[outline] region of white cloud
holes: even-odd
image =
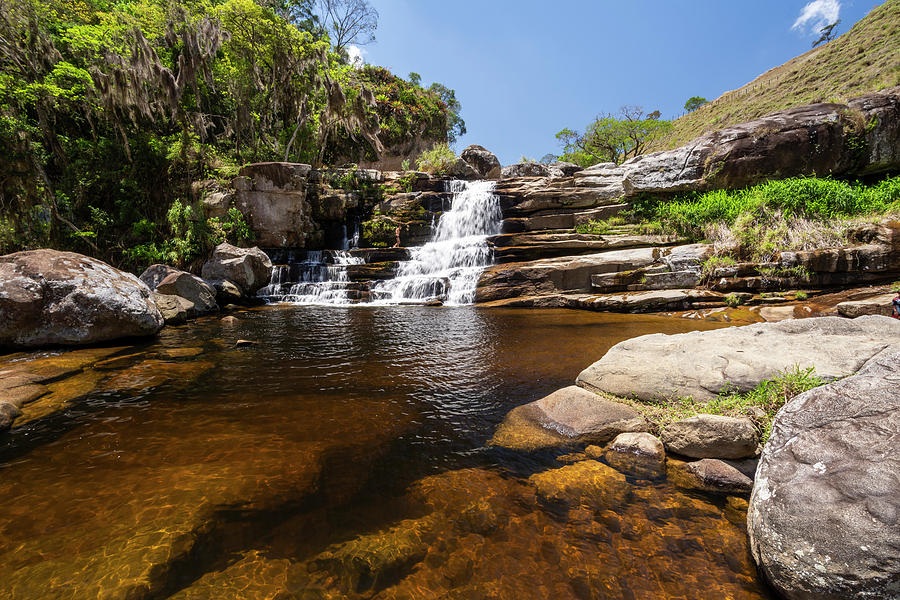
[[[839,13],[841,6],[840,0],[813,0],[805,5],[792,27],[793,30],[817,32],[822,28],[838,20]]]
[[[361,68],[365,62],[363,56],[368,53],[366,50],[351,44],[346,47],[347,54],[351,65],[356,68]]]

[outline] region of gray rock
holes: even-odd
[[[35,347],[52,344],[69,345],[91,344],[125,337],[154,335],[164,325],[163,318],[151,298],[149,288],[135,276],[116,269],[101,261],[75,253],[44,249],[16,253],[0,257],[0,347]]]
[[[182,298],[188,302],[187,317],[192,318],[218,310],[215,289],[201,279],[184,271],[180,271],[169,275],[157,285],[156,290],[159,294],[173,295]]]
[[[309,164],[273,163],[252,163],[242,168],[239,177],[232,182],[235,189],[233,205],[241,211],[260,246],[269,248],[282,247],[301,248],[319,239],[321,231],[313,216],[313,208],[307,196],[309,185],[308,179],[313,173]]]
[[[215,289],[217,303],[221,306],[225,306],[231,304],[240,304],[246,300],[244,293],[236,284],[226,279],[218,279],[220,280],[205,281]]]
[[[501,172],[501,178],[531,177],[547,177],[551,176],[550,166],[544,164],[535,162],[525,162],[502,167]]]
[[[458,158],[449,169],[448,173],[452,178],[467,180],[476,180],[481,178],[479,172],[470,164],[461,158]]]
[[[460,155],[460,159],[470,165],[477,174],[477,178],[482,179],[499,179],[501,176],[501,165],[497,157],[492,153],[483,147],[478,145],[470,145],[463,150]]]
[[[671,478],[679,485],[708,492],[726,494],[736,494],[741,495],[750,493],[753,485],[753,480],[733,466],[717,459],[706,458],[701,460],[687,463],[676,464],[673,469],[681,472]]]
[[[845,317],[852,318],[867,315],[877,315],[890,316],[892,313],[892,301],[896,294],[887,294],[863,300],[849,301],[839,302],[836,307],[839,314]]]
[[[900,597],[900,453],[898,449],[900,427],[900,353],[883,354],[853,376],[803,393],[792,400],[776,415],[770,439],[763,449],[748,512],[748,529],[752,554],[765,576],[781,595],[792,600],[884,599]],[[885,324],[889,319],[864,317],[854,320],[873,319]]]
[[[583,387],[620,396],[632,395],[645,401],[675,396],[691,396],[696,400],[709,401],[725,389],[750,390],[761,382],[795,366],[802,368],[814,367],[817,375],[828,380],[852,375],[876,356],[892,347],[900,348],[900,320],[879,316],[866,316],[851,320],[837,317],[824,317],[768,323],[673,335],[653,334],[627,340],[613,346],[605,356],[582,372],[576,381]]]
[[[140,280],[146,284],[151,290],[155,290],[159,283],[169,275],[173,273],[177,273],[181,271],[171,266],[160,264],[153,264],[144,271],[140,276]]]
[[[604,443],[622,432],[648,431],[649,427],[644,418],[634,409],[624,404],[607,400],[576,386],[571,386],[558,390],[537,401],[515,408],[507,416],[491,440],[490,444],[515,449],[531,449],[587,442]]]
[[[209,260],[203,265],[201,273],[204,280],[227,280],[238,286],[245,295],[251,296],[268,283],[270,278],[273,266],[268,256],[257,247],[247,248],[240,248],[227,243],[223,243],[216,246]]]
[[[187,318],[187,308],[191,305],[188,301],[176,295],[161,294],[154,291],[152,297],[164,320],[167,325],[177,325],[186,322]]]
[[[699,274],[702,269],[702,263],[712,255],[714,247],[710,244],[690,244],[672,248],[663,254],[662,260],[670,270],[674,272],[681,271],[692,271]]]
[[[662,441],[668,451],[694,458],[717,458],[736,459],[755,456],[759,441],[755,426],[749,419],[705,414],[701,414],[674,423],[666,427],[662,434]]]

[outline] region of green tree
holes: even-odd
[[[448,144],[452,144],[456,142],[459,137],[466,134],[466,125],[460,114],[462,106],[455,96],[455,91],[439,83],[432,83],[427,90],[438,95],[445,104],[448,113],[447,120],[447,132],[446,136]]]
[[[694,96],[687,100],[684,106],[685,111],[692,112],[708,102],[706,98],[698,96]]]
[[[823,43],[831,42],[837,35],[836,27],[842,22],[839,18],[837,21],[825,26],[820,29],[820,38],[812,44],[813,48]]]
[[[589,124],[583,133],[566,128],[555,135],[565,150],[560,160],[573,162],[584,167],[603,162],[612,162],[618,164],[643,153],[648,144],[668,133],[672,126],[670,121],[661,120],[658,110],[646,115],[639,106],[623,106],[618,114],[602,114]]]

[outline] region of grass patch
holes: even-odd
[[[768,182],[740,190],[720,190],[681,196],[669,202],[644,197],[635,202],[631,216],[660,230],[674,233],[696,241],[707,240],[716,244],[719,255],[728,254],[754,262],[768,262],[784,250],[808,250],[845,246],[853,229],[861,223],[879,221],[887,216],[900,214],[900,177],[889,178],[870,186],[849,183],[826,178],[802,177]]]
[[[575,226],[575,231],[580,234],[589,234],[600,235],[608,233],[613,229],[624,225],[626,221],[622,216],[614,216],[604,220],[592,219],[589,221]]]
[[[616,399],[628,404],[643,414],[657,434],[673,423],[700,414],[710,414],[734,417],[747,417],[754,421],[764,443],[770,437],[772,421],[779,409],[798,394],[827,383],[814,374],[814,368],[801,369],[798,365],[790,369],[779,373],[774,377],[764,381],[748,392],[724,392],[719,397],[707,402],[696,401],[690,397],[671,398],[655,403],[642,402],[634,399]]]
[[[444,143],[434,145],[430,150],[425,151],[417,158],[416,162],[417,168],[421,171],[434,175],[441,175],[446,174],[455,163],[457,158],[455,153],[450,149],[448,144]]]

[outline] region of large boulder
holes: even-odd
[[[218,305],[216,301],[216,290],[201,279],[189,273],[183,271],[179,271],[169,275],[158,284],[155,291],[159,294],[177,296],[187,301],[186,309],[187,317],[192,318],[218,310]]]
[[[898,447],[900,429],[900,353],[882,354],[854,376],[802,393],[778,412],[758,467],[748,515],[748,529],[753,557],[769,581],[784,597],[793,600],[884,599],[900,597],[900,454]],[[877,318],[879,323],[887,323],[888,319]]]
[[[900,349],[900,320],[879,316],[865,316],[851,320],[838,317],[824,317],[768,323],[673,335],[658,334],[646,335],[620,342],[578,376],[577,383],[585,388],[620,396],[631,396],[650,401],[668,397],[691,396],[696,400],[707,401],[715,398],[726,389],[748,391],[760,383],[796,366],[803,368],[813,367],[817,375],[827,380],[845,377],[856,372],[879,354],[891,352],[890,348]]]
[[[624,404],[605,399],[579,387],[571,386],[556,391],[539,400],[513,409],[507,416],[491,440],[492,445],[515,449],[530,450],[543,447],[560,446],[576,443],[604,443],[624,432],[648,431],[649,427],[642,415],[632,408]]]
[[[313,174],[310,165],[290,163],[270,162],[245,165],[233,183],[235,190],[233,204],[244,215],[260,246],[269,248],[282,247],[300,248],[321,243],[323,233],[313,214],[313,208],[308,197],[309,179]]]
[[[140,280],[146,284],[150,290],[155,290],[159,283],[169,275],[180,272],[178,269],[164,264],[153,264],[146,269],[140,276]]]
[[[480,145],[470,145],[464,149],[460,155],[460,159],[472,167],[477,174],[479,179],[499,179],[501,176],[501,165],[498,158],[492,153]]]
[[[862,300],[854,300],[841,302],[836,305],[836,309],[839,314],[846,317],[851,318],[867,315],[877,315],[890,316],[892,313],[892,301],[896,294],[892,293],[878,296]]]
[[[164,320],[151,297],[149,288],[135,277],[98,260],[75,253],[44,249],[16,253],[0,257],[0,347],[35,347],[45,345],[75,345],[97,343],[124,337],[153,335],[162,328]]]
[[[222,243],[215,248],[209,260],[203,265],[201,273],[203,279],[208,281],[225,280],[233,282],[248,296],[254,295],[259,289],[268,284],[273,267],[270,259],[265,253],[257,247],[247,248],[240,248],[227,243]]]

